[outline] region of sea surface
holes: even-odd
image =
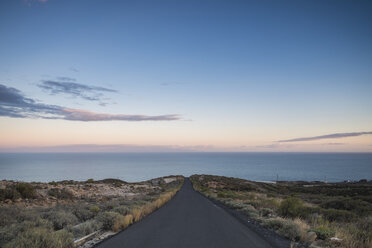
[[[79,180],[113,178],[121,179],[130,182],[141,181],[168,175],[180,175],[189,176],[193,174],[208,174],[228,176],[258,181],[288,180],[327,181],[331,182],[349,180],[372,179],[372,153],[235,153],[52,153],[37,154],[33,153],[23,154],[16,153],[10,154],[0,153],[0,180],[38,181],[43,182],[65,180]]]

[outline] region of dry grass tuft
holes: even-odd
[[[177,188],[168,192],[161,194],[158,199],[141,207],[138,207],[132,210],[132,214],[134,222],[139,222],[142,218],[156,210],[162,206],[170,200],[179,190],[182,187],[183,183],[181,183]]]
[[[307,242],[308,240],[307,241],[308,236],[307,233],[310,228],[308,224],[303,220],[299,218],[297,218],[292,222],[297,226],[298,230],[298,237],[300,242]]]
[[[119,214],[117,218],[116,218],[112,227],[112,230],[116,232],[123,229],[127,227],[133,223],[133,216],[131,214],[124,216],[123,216]]]
[[[135,208],[134,210],[133,208],[132,214],[134,218],[134,221],[137,222],[140,220],[141,220],[142,216],[142,209],[140,208]]]

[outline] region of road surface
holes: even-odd
[[[238,248],[276,248],[269,242],[227,212],[197,192],[193,190],[190,180],[186,178],[183,186],[173,199],[161,208],[130,227],[124,231],[104,241],[96,246],[100,248],[117,248],[121,247],[138,248],[223,248],[231,247]]]

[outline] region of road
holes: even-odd
[[[205,197],[193,190],[190,180],[186,178],[183,186],[173,199],[164,206],[148,216],[141,221],[131,226],[124,231],[104,241],[96,246],[100,248],[117,248],[121,247],[140,248],[223,248],[231,247],[238,248],[276,248],[274,246],[240,221]]]

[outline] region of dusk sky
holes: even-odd
[[[196,0],[180,1],[138,1],[16,0],[1,0],[0,8],[0,152],[21,151],[269,151],[372,152],[372,1],[314,0],[279,1],[275,0],[239,1]]]

